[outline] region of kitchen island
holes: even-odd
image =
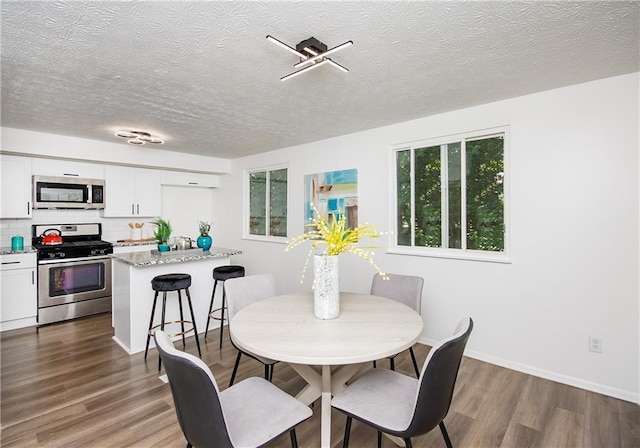
[[[229,265],[231,256],[242,254],[242,251],[213,247],[208,251],[196,249],[162,253],[154,251],[133,252],[112,254],[113,313],[114,339],[129,355],[144,351],[154,293],[151,287],[151,281],[155,276],[170,273],[185,273],[191,275],[192,283],[189,289],[193,306],[198,332],[204,333],[213,286],[212,272],[215,267]],[[177,321],[180,315],[178,304],[177,293],[169,292],[167,296],[166,321]],[[183,308],[188,311],[188,306],[183,292]],[[156,324],[160,319],[159,312],[156,312]],[[220,321],[213,320],[214,325]],[[159,299],[158,311],[161,303]]]

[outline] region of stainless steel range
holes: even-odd
[[[37,249],[38,267],[38,324],[42,325],[95,314],[103,313],[111,311],[112,292],[111,277],[111,260],[109,256],[113,251],[112,244],[101,240],[101,223],[85,223],[81,224],[32,225],[32,246]]]

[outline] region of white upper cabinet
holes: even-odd
[[[179,186],[200,187],[206,187],[210,188],[215,187],[219,187],[219,176],[215,175],[210,175],[197,173],[165,171],[163,175],[162,184],[165,185]]]
[[[100,164],[87,163],[71,161],[34,158],[33,161],[32,171],[34,175],[56,176],[63,177],[71,177],[95,179],[103,179],[105,174],[104,171],[104,165]]]
[[[2,155],[0,159],[2,177],[0,189],[1,189],[0,218],[32,218],[31,177],[31,172],[32,162],[30,158],[14,156]]]
[[[103,217],[153,217],[161,215],[161,172],[156,170],[106,165],[104,169],[105,177],[105,208],[103,212]]]

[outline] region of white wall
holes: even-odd
[[[226,213],[212,228],[216,244],[245,250],[245,254],[233,260],[246,266],[248,273],[270,272],[276,274],[279,292],[310,289],[310,277],[303,286],[298,282],[307,249],[301,247],[284,254],[284,245],[242,239],[243,170],[281,163],[289,163],[290,195],[289,233],[292,237],[303,232],[303,178],[306,174],[352,168],[358,168],[360,220],[378,224],[381,230],[388,230],[392,218],[389,208],[389,145],[504,125],[510,125],[511,237],[512,263],[503,264],[387,254],[378,249],[375,259],[385,271],[424,276],[423,315],[425,322],[424,343],[448,336],[461,316],[472,315],[476,325],[467,350],[470,356],[631,401],[639,402],[639,267],[639,74],[637,73],[511,99],[232,161],[231,174],[223,178],[221,188],[214,194],[214,208]],[[368,291],[373,269],[363,261],[347,254],[341,257],[341,290]],[[588,336],[600,336],[603,341],[603,354],[588,352]]]

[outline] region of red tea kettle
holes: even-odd
[[[62,238],[60,230],[53,228],[47,229],[42,233],[41,240],[42,245],[58,245],[63,243]]]

